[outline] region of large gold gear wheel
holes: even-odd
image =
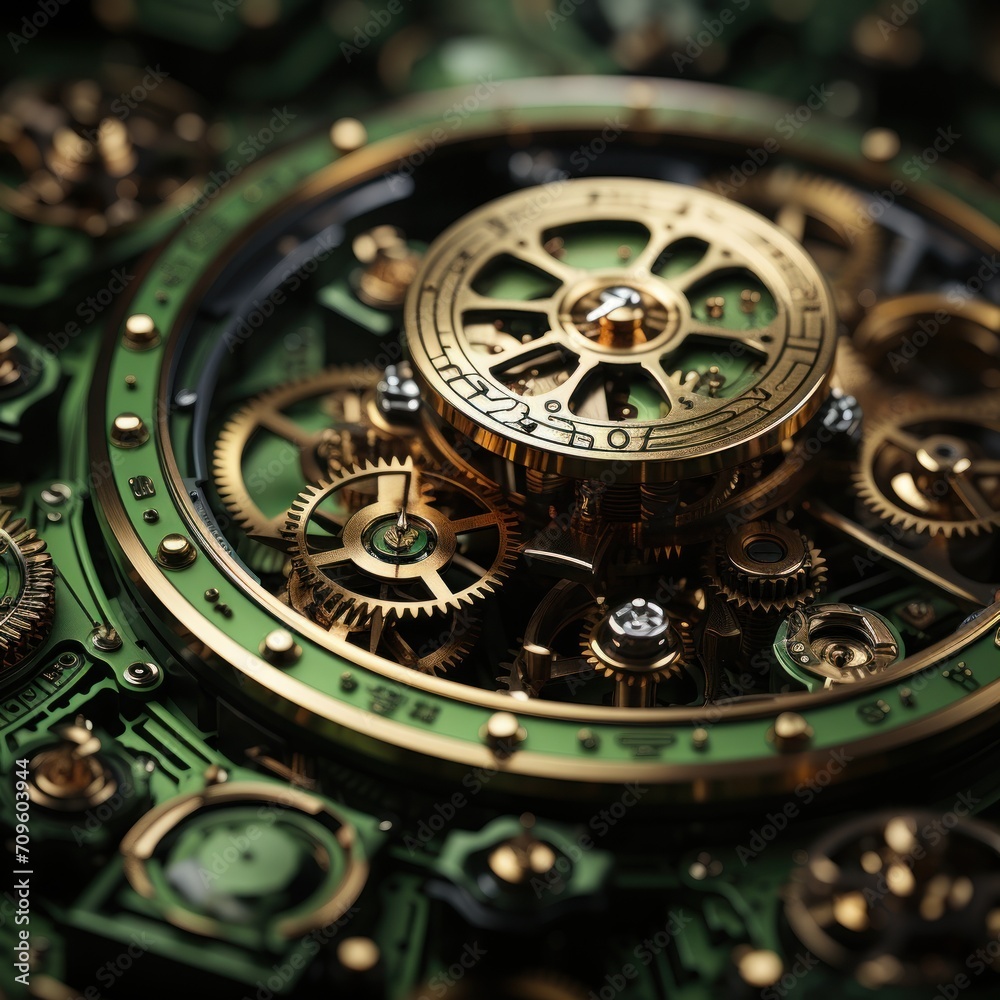
[[[303,492],[290,510],[282,534],[289,547],[292,569],[289,585],[291,604],[328,628],[337,623],[360,629],[382,621],[438,615],[473,604],[493,592],[514,565],[516,517],[499,498],[475,481],[450,478],[422,468],[409,459],[363,464]],[[345,492],[350,495],[350,505],[342,503]]]
[[[316,375],[284,384],[254,397],[226,422],[217,439],[213,463],[215,482],[221,500],[250,537],[276,544],[284,526],[290,495],[275,498],[282,510],[270,515],[261,509],[262,492],[271,477],[267,466],[252,482],[247,470],[252,450],[267,435],[282,441],[284,450],[277,458],[279,466],[291,464],[300,470],[300,485],[328,479],[330,475],[361,461],[401,455],[407,448],[405,429],[391,429],[381,423],[372,399],[379,373],[359,367],[336,366]],[[321,412],[319,425],[307,426],[298,410],[312,401]]]
[[[869,508],[895,526],[934,536],[963,537],[993,531],[1000,522],[1000,415],[995,411],[971,415],[965,407],[953,406],[919,410],[897,417],[888,417],[868,430],[862,445],[855,481],[858,494]]]
[[[760,172],[732,192],[731,197],[766,216],[806,248],[831,282],[840,319],[851,320],[860,314],[859,294],[877,271],[882,243],[879,227],[872,225],[862,196],[837,181],[787,168]],[[725,191],[732,186],[726,177],[720,177],[709,188]]]
[[[0,673],[14,668],[46,639],[52,623],[55,596],[53,563],[45,544],[27,524],[24,518],[14,517],[11,508],[2,507],[0,511],[0,568],[4,575],[3,605],[0,609]]]
[[[569,180],[540,207],[538,191],[512,194],[471,213],[438,238],[428,252],[406,305],[406,333],[417,376],[426,384],[426,401],[459,430],[490,451],[533,469],[591,479],[615,466],[620,482],[640,473],[645,481],[666,481],[714,473],[768,453],[799,430],[821,405],[833,362],[836,338],[835,308],[819,269],[789,236],[754,212],[706,191],[647,179]],[[593,252],[594,229],[608,231],[618,253],[609,259]]]

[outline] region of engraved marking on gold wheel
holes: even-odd
[[[684,478],[729,468],[771,451],[799,430],[821,404],[833,361],[836,333],[834,306],[820,272],[800,247],[776,226],[741,206],[702,190],[656,181],[618,178],[568,181],[554,194],[530,189],[487,204],[450,227],[430,248],[406,304],[406,333],[416,372],[425,385],[427,401],[448,421],[483,447],[532,468],[582,478],[597,476],[612,463],[630,462],[621,479],[640,473],[645,481]],[[636,252],[609,262],[566,251],[580,226],[628,229],[635,239]]]

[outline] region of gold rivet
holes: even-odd
[[[275,666],[287,666],[296,662],[302,656],[302,650],[295,640],[291,633],[283,629],[277,629],[268,633],[261,642],[259,648],[260,653],[265,660]]]
[[[900,148],[899,136],[893,130],[885,128],[873,128],[864,135],[861,142],[861,150],[864,157],[873,162],[886,162],[893,159],[899,152]]]
[[[704,749],[707,745],[709,741],[709,733],[707,729],[700,727],[692,731],[692,744],[695,749],[700,750]]]
[[[151,316],[147,314],[138,313],[130,316],[126,319],[123,341],[125,347],[135,351],[147,350],[158,345],[160,340],[159,332]]]
[[[380,950],[374,941],[366,937],[352,937],[341,942],[337,949],[337,958],[343,967],[355,973],[361,973],[368,972],[376,966],[380,959]]]
[[[803,716],[793,712],[783,712],[776,718],[770,734],[771,738],[778,749],[784,751],[791,751],[803,748],[808,745],[814,732]]]
[[[480,735],[484,742],[492,748],[495,753],[502,754],[510,753],[517,749],[518,744],[522,743],[526,737],[526,733],[516,716],[508,712],[495,712],[481,729]]]
[[[330,131],[330,141],[336,151],[343,155],[351,152],[367,144],[367,132],[363,124],[355,118],[346,117],[340,119],[333,124]]]
[[[542,876],[552,871],[558,861],[555,852],[549,844],[529,836],[523,836],[500,844],[489,855],[488,864],[494,875],[499,879],[512,885],[521,884],[533,876]]]
[[[739,950],[733,955],[740,976],[747,985],[759,989],[770,987],[779,981],[784,973],[784,965],[779,955],[770,950],[745,948]]]
[[[111,443],[118,448],[127,449],[135,448],[145,443],[149,438],[149,432],[141,417],[133,413],[122,413],[115,418],[111,429]]]
[[[182,534],[176,533],[169,533],[162,538],[157,548],[156,559],[159,564],[165,568],[172,569],[179,569],[187,567],[195,560],[197,552],[192,542]]]

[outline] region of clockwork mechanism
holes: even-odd
[[[11,316],[0,344],[0,447],[19,452],[24,484],[0,488],[2,742],[24,776],[0,785],[5,817],[29,803],[46,939],[67,945],[66,979],[87,992],[94,940],[122,951],[134,928],[155,942],[119,995],[157,997],[162,968],[186,962],[213,995],[348,996],[362,1000],[480,997],[860,997],[872,985],[905,991],[959,980],[963,959],[996,933],[996,835],[965,814],[995,812],[1000,552],[999,284],[978,277],[1000,237],[1000,207],[935,164],[879,213],[872,195],[908,173],[891,142],[825,124],[819,111],[775,146],[776,105],[744,94],[604,78],[543,84],[504,79],[502,104],[465,105],[456,92],[295,132],[197,202],[92,331],[36,355],[34,328]],[[64,208],[90,197],[97,161],[80,161]],[[50,139],[68,157],[79,145],[64,117]],[[402,20],[378,66],[402,62]],[[442,129],[442,105],[468,110],[460,128]],[[64,953],[31,957],[58,979]],[[109,242],[126,230],[106,217]]]

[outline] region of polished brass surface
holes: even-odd
[[[471,213],[434,241],[406,302],[406,334],[415,367],[436,410],[475,442],[505,458],[538,470],[583,478],[598,475],[615,464],[618,479],[667,480],[711,473],[766,454],[797,432],[821,404],[832,364],[836,337],[833,303],[818,269],[789,237],[759,216],[708,192],[660,182],[632,179],[566,181],[549,204],[531,190],[502,198]],[[583,221],[642,225],[648,234],[643,250],[618,267],[589,272],[564,261],[547,249],[546,233]],[[692,299],[704,280],[732,272],[752,274],[773,294],[778,314],[766,325],[735,330],[693,314]],[[680,349],[693,343],[706,344],[722,353],[755,358],[754,384],[732,399],[716,396],[675,366]],[[511,260],[556,284],[552,294],[528,299],[497,299],[476,290],[480,275],[497,261]],[[613,414],[595,384],[615,372],[640,379],[661,397],[660,417],[638,421],[630,405]],[[536,323],[537,336],[495,338],[486,353],[469,332],[472,320],[505,324],[511,317]],[[705,244],[704,256],[680,273],[667,278],[656,272],[677,246],[695,239]]]

